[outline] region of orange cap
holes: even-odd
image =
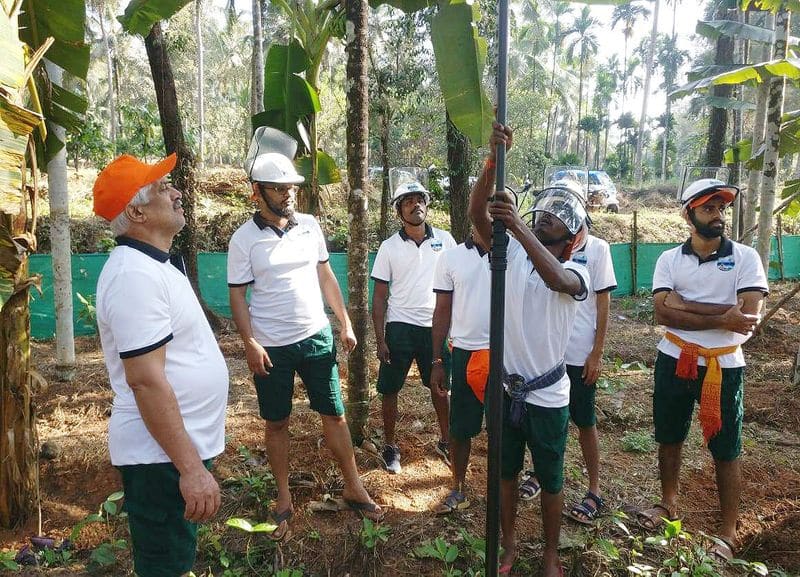
[[[110,222],[120,214],[131,200],[141,188],[160,179],[173,170],[177,162],[176,154],[172,153],[164,159],[153,165],[146,164],[131,155],[123,155],[115,159],[102,170],[98,176],[93,188],[93,209],[96,214]]]
[[[721,197],[727,204],[731,204],[735,198],[736,194],[730,188],[720,188],[711,191],[707,194],[698,197],[688,203],[688,208],[695,208],[704,204],[715,197]]]

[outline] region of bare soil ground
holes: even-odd
[[[292,538],[277,548],[262,535],[250,535],[224,525],[226,519],[237,516],[256,522],[265,521],[274,490],[263,450],[263,425],[257,415],[256,398],[237,337],[222,334],[220,341],[231,375],[226,451],[216,462],[215,473],[224,488],[223,506],[217,520],[201,531],[197,576],[273,575],[281,567],[301,570],[303,575],[443,575],[443,563],[410,555],[423,541],[441,538],[460,545],[461,554],[451,567],[467,572],[481,566],[464,547],[459,531],[482,537],[485,523],[486,441],[484,433],[475,440],[469,475],[473,497],[473,507],[449,517],[437,517],[429,511],[447,492],[449,470],[433,451],[437,436],[428,394],[414,376],[402,394],[398,439],[403,452],[403,472],[395,477],[383,471],[378,457],[366,450],[357,450],[358,464],[368,489],[388,511],[383,527],[390,531],[388,541],[370,549],[360,542],[361,521],[351,512],[311,513],[308,504],[340,489],[342,482],[321,439],[319,420],[309,409],[301,386],[297,386],[291,427],[295,512]],[[587,529],[565,521],[562,531],[562,560],[569,576],[626,575],[630,544],[644,536],[632,520],[621,520],[633,534],[628,538],[613,521],[613,517],[656,501],[659,495],[656,454],[651,438],[651,368],[660,329],[649,324],[648,299],[615,299],[603,381],[598,396],[603,491],[609,507],[597,528]],[[746,379],[742,501],[739,557],[800,575],[800,391],[789,386],[789,377],[800,336],[800,298],[796,298],[745,346],[749,367]],[[102,356],[96,338],[78,340],[78,375],[70,384],[54,380],[53,342],[35,343],[34,364],[50,385],[37,401],[39,438],[59,448],[56,458],[40,460],[42,533],[62,539],[121,485],[117,473],[109,464],[105,432],[112,399]],[[681,481],[681,512],[685,530],[713,534],[719,520],[713,465],[695,425],[685,447]],[[87,525],[78,538],[73,559],[62,567],[26,569],[23,575],[86,575],[90,551],[111,536],[127,538],[124,521]],[[520,555],[514,575],[537,573],[542,545],[539,502],[521,505],[518,518]],[[585,492],[586,479],[575,434],[569,439],[566,472],[566,500],[570,504]],[[35,518],[15,530],[0,532],[0,550],[16,551],[38,530]],[[110,575],[130,575],[131,569],[128,551],[123,549],[116,564],[100,572]],[[644,545],[644,560],[659,568],[666,553]],[[369,422],[376,434],[381,425],[379,398],[373,396]],[[604,539],[617,545],[622,558],[616,561],[604,548]],[[774,304],[791,285],[776,285],[769,301]],[[741,570],[731,570],[730,575],[745,575]],[[646,369],[629,363],[646,362]]]

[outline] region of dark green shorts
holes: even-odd
[[[566,445],[569,419],[568,407],[554,408],[541,407],[530,404],[526,404],[527,412],[519,429],[510,424],[510,397],[504,393],[501,476],[505,480],[515,479],[523,467],[526,444],[531,452],[534,468],[543,490],[548,493],[555,494],[559,493],[563,487],[564,454]]]
[[[123,509],[127,512],[132,545],[134,569],[138,577],[175,577],[190,571],[194,565],[197,543],[197,524],[184,519],[185,503],[179,488],[179,472],[172,463],[120,466],[125,496]],[[203,463],[209,470],[213,461],[207,460]]]
[[[273,365],[267,376],[253,375],[258,398],[260,415],[265,420],[275,422],[288,418],[291,413],[295,374],[299,375],[305,385],[311,408],[322,415],[333,416],[340,416],[344,414],[336,357],[336,350],[330,325],[318,333],[294,344],[277,347],[265,347]]]
[[[433,357],[432,352],[432,327],[423,327],[401,322],[391,322],[386,324],[385,331],[385,340],[390,352],[391,364],[381,363],[378,376],[377,389],[380,394],[391,394],[399,392],[403,386],[413,361],[415,360],[423,383],[426,387],[430,387],[430,376]],[[445,344],[442,351],[445,371],[445,387],[450,388],[450,354]]]
[[[655,439],[658,443],[669,444],[682,443],[686,438],[690,428],[695,403],[699,403],[703,381],[707,368],[703,366],[698,366],[698,378],[694,380],[680,379],[674,375],[678,360],[659,351],[654,368],[653,410],[655,433]],[[743,389],[744,367],[722,369],[721,410],[722,430],[710,440],[708,446],[715,460],[722,461],[732,461],[738,458],[741,453],[741,433],[743,417]]]
[[[596,384],[590,385],[585,385],[582,375],[584,367],[578,366],[566,365],[566,369],[570,380],[570,394],[569,411],[570,417],[577,427],[582,428],[590,428],[596,424],[595,402],[596,390]]]
[[[467,383],[466,374],[467,365],[471,356],[472,352],[454,347],[452,351],[452,383],[449,418],[449,428],[450,436],[458,440],[465,440],[473,438],[481,432],[484,414],[484,406]]]

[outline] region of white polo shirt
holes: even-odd
[[[170,462],[170,458],[148,431],[141,416],[132,391],[127,382],[122,359],[135,357],[165,346],[165,375],[174,392],[185,429],[201,459],[210,459],[224,451],[224,429],[229,377],[225,361],[196,296],[187,278],[169,260],[169,254],[147,244],[121,236],[98,278],[96,309],[99,334],[114,396],[112,412],[109,424],[109,447],[112,464],[116,466]]]
[[[573,255],[571,260],[586,267],[589,273],[592,289],[586,299],[579,304],[570,340],[567,348],[565,360],[567,364],[575,366],[583,366],[594,346],[597,321],[597,294],[612,291],[617,288],[617,282],[615,277],[609,244],[604,240],[588,234],[584,247]]]
[[[488,255],[469,238],[467,241],[443,252],[437,262],[434,276],[433,287],[434,293],[448,293],[452,295],[450,334],[453,346],[462,349],[472,351],[489,348],[489,321],[491,276]]]
[[[586,299],[591,286],[589,274],[585,267],[573,261],[564,262],[563,267],[575,273],[581,280],[585,289],[581,294],[574,297],[568,294],[554,291],[548,288],[535,269],[524,248],[516,239],[510,236],[508,248],[508,267],[506,272],[504,366],[507,372],[521,375],[526,381],[547,373],[563,361],[580,300]],[[526,402],[541,407],[563,407],[569,404],[570,381],[566,373],[558,383],[527,394]]]
[[[318,333],[330,323],[325,313],[319,281],[317,265],[330,259],[319,224],[312,215],[296,213],[285,231],[271,225],[257,213],[235,231],[230,241],[227,259],[227,271],[228,285],[232,287],[251,285],[249,311],[254,338],[263,346],[283,346],[296,343]]]
[[[436,262],[443,251],[455,247],[456,243],[450,233],[425,224],[426,235],[419,246],[402,229],[381,243],[373,265],[371,276],[375,281],[390,284],[386,322],[401,322],[424,327],[431,327],[435,301],[433,290],[433,279]]]
[[[723,237],[719,250],[703,260],[693,251],[690,239],[681,245],[662,253],[656,263],[653,280],[653,294],[664,291],[677,291],[684,300],[703,303],[736,305],[740,292],[759,291],[766,295],[768,291],[767,279],[757,252],[752,248]],[[668,327],[668,330],[684,340],[706,348],[727,347],[744,343],[751,336],[721,329],[696,330],[692,331]],[[718,356],[719,363],[724,369],[745,366],[744,356],[740,346],[735,353]],[[658,350],[675,358],[680,357],[680,348],[664,338],[658,345]],[[706,360],[701,355],[698,359],[698,365],[706,366]]]

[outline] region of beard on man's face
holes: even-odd
[[[283,218],[287,218],[291,217],[294,213],[294,203],[290,201],[284,206],[283,204],[273,202],[268,196],[264,195],[264,199],[267,206],[269,210],[279,217]]]
[[[689,219],[699,235],[706,239],[711,240],[722,237],[725,231],[725,222],[721,219],[716,219],[708,223],[700,223],[697,219],[694,210],[689,210]]]

